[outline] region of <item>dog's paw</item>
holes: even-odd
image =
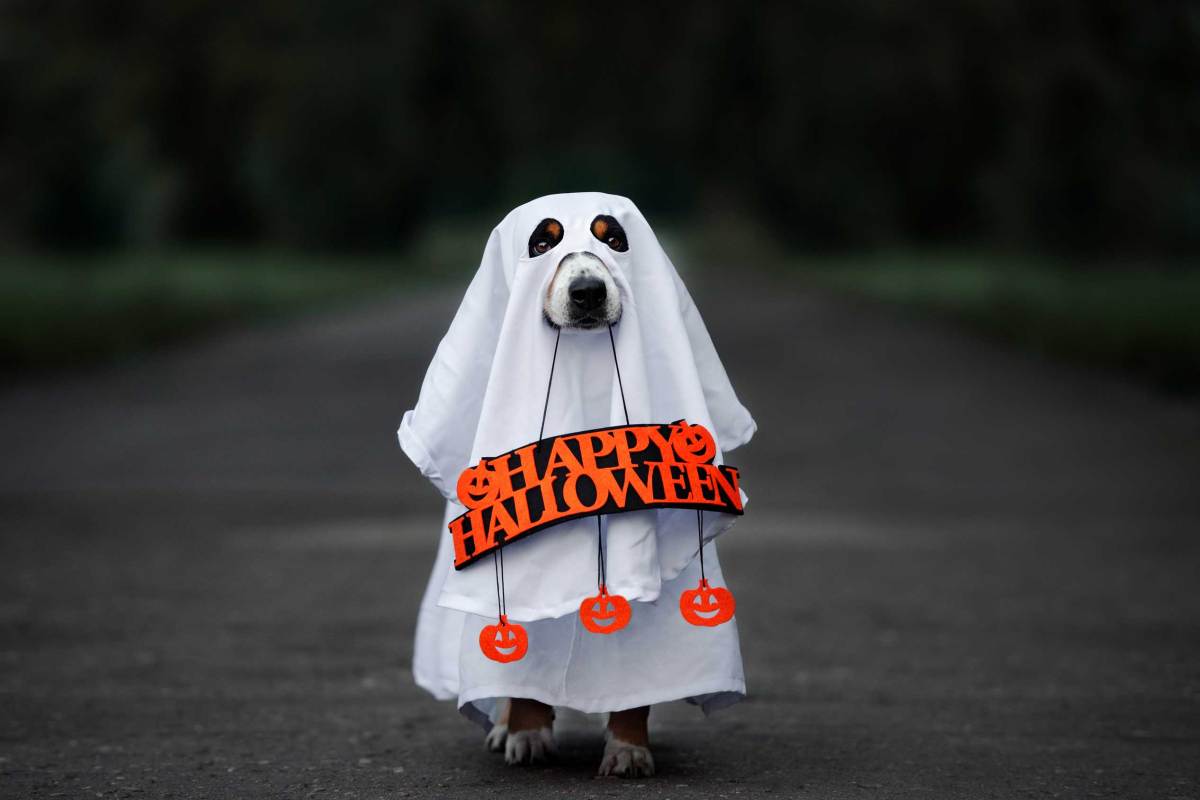
[[[501,752],[505,750],[505,745],[508,733],[508,726],[505,724],[494,724],[485,737],[485,749],[490,752]]]
[[[556,752],[556,746],[551,727],[543,727],[535,730],[508,731],[504,744],[506,764],[512,765],[540,763]]]
[[[651,777],[656,773],[653,757],[648,747],[633,744],[608,735],[598,775],[603,777],[612,776],[627,778]]]

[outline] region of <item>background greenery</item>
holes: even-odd
[[[1105,269],[1082,271],[1036,260],[973,255],[924,252],[810,261],[802,265],[807,275],[826,286],[963,322],[975,329],[1046,354],[1064,356],[1096,365],[1121,367],[1149,379],[1162,388],[1194,394],[1200,387],[1200,274],[1194,271]]]
[[[0,198],[0,281],[5,293],[0,362],[23,366],[119,351],[224,321],[294,308],[420,277],[430,264],[417,250],[450,220],[491,218],[541,192],[596,188],[630,195],[659,223],[715,231],[744,218],[821,283],[964,318],[1022,342],[1106,362],[1171,363],[1148,370],[1172,385],[1188,385],[1198,338],[1189,312],[1200,231],[1200,5],[1192,2],[970,0],[963,2],[844,0],[804,3],[543,5],[483,2],[420,3],[150,0],[18,2],[0,4]]]

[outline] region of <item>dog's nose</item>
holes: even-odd
[[[568,291],[572,305],[582,312],[590,312],[598,310],[604,305],[606,298],[606,290],[604,282],[598,278],[590,276],[586,276],[573,279],[569,286]]]

